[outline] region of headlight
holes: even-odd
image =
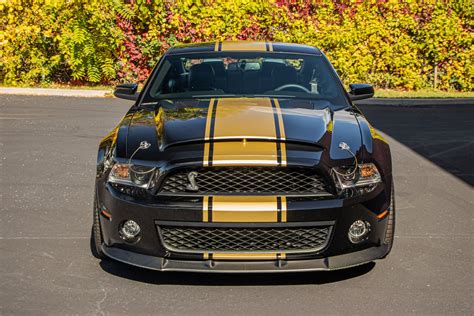
[[[381,176],[376,166],[372,163],[366,163],[362,164],[358,164],[357,167],[352,166],[348,167],[337,167],[332,169],[332,174],[338,188],[341,193],[346,193],[347,196],[352,196],[354,193],[359,194],[367,193],[373,191],[377,185],[381,182]]]
[[[152,183],[155,167],[150,167],[140,166],[128,164],[115,163],[112,168],[109,175],[108,180],[111,183],[121,184],[126,185],[138,187],[148,189]]]

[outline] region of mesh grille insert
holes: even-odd
[[[301,168],[279,168],[257,167],[216,167],[214,168],[203,168],[196,170],[182,170],[168,175],[165,179],[160,189],[160,193],[173,193],[177,194],[182,193],[206,195],[211,194],[238,194],[299,195],[330,195],[325,181],[313,170]],[[190,183],[188,176],[190,171],[195,171],[197,176],[195,178],[198,189],[194,191],[187,188]]]
[[[311,227],[279,227],[261,228],[197,227],[169,226],[164,226],[160,225],[158,229],[163,243],[166,248],[172,251],[179,252],[195,252],[199,253],[203,252],[224,251],[233,252],[272,251],[315,252],[323,249],[327,244],[331,229],[331,226]]]

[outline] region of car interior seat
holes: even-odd
[[[189,89],[192,91],[204,91],[215,90],[215,74],[212,66],[205,63],[196,64],[191,67],[189,73]]]

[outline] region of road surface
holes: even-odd
[[[351,269],[333,272],[251,275],[222,275],[179,273],[160,273],[127,266],[113,261],[98,261],[90,255],[89,243],[96,151],[100,139],[111,130],[128,109],[130,102],[115,99],[17,96],[0,97],[0,148],[1,202],[0,235],[1,257],[0,314],[270,314],[382,314],[433,313],[472,314],[474,298],[473,263],[473,230],[474,198],[473,181],[474,107],[453,106],[438,108],[425,107],[407,108],[365,106],[369,119],[387,135],[392,147],[398,216],[395,244],[391,255],[385,260]]]

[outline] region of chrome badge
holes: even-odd
[[[186,191],[194,192],[198,192],[199,191],[199,187],[197,186],[196,179],[198,175],[198,173],[194,171],[193,172],[189,172],[187,176],[189,183],[186,187]]]

